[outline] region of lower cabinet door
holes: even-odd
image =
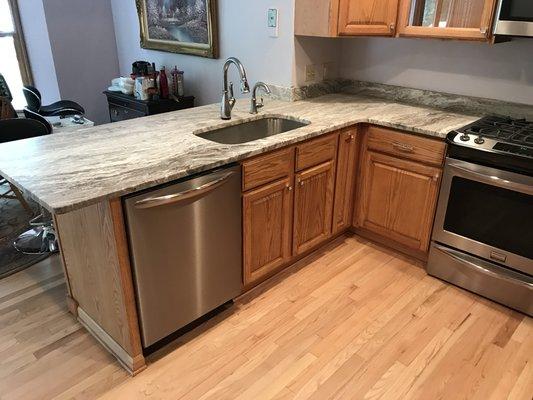
[[[371,151],[366,151],[361,165],[363,177],[360,186],[360,193],[356,219],[356,225],[385,237],[411,249],[426,252],[428,248],[437,198],[440,176],[440,169]]]
[[[296,175],[294,209],[293,250],[294,255],[298,255],[306,251],[330,237],[331,235],[333,204],[334,178],[334,159],[305,170]]]
[[[243,222],[244,279],[244,283],[249,284],[253,283],[277,268],[290,261],[291,255],[291,231],[293,199],[292,181],[289,177],[258,188],[243,195]]]
[[[343,131],[339,136],[338,154],[337,158],[336,177],[334,202],[333,223],[332,230],[334,234],[351,226],[352,221],[353,199],[353,193],[355,170],[356,166],[355,162],[356,154],[356,128],[350,128]]]

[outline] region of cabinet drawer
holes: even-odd
[[[445,155],[445,150],[446,146],[444,142],[437,140],[424,138],[396,131],[389,129],[371,126],[368,130],[367,148],[376,151],[429,164],[438,165],[442,165]]]
[[[338,135],[335,134],[315,139],[297,146],[296,149],[296,170],[299,171],[306,168],[311,167],[330,160],[334,159],[336,155],[337,143],[337,139]]]
[[[242,164],[243,168],[243,192],[259,186],[290,175],[293,169],[294,153],[294,148],[290,148],[279,150],[269,154],[247,161]]]
[[[113,104],[109,104],[109,110],[111,122],[115,122],[127,120],[140,117],[145,116],[145,113],[139,111],[121,107],[117,106]]]

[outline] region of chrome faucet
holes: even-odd
[[[256,114],[258,113],[258,109],[263,107],[264,106],[263,102],[263,98],[261,98],[261,102],[258,104],[256,100],[256,95],[258,88],[262,88],[266,94],[270,94],[271,92],[270,88],[263,82],[257,82],[254,86],[252,91],[252,95],[250,113],[252,114]]]
[[[233,84],[231,81],[229,84],[229,90],[228,87],[228,70],[230,65],[233,64],[237,67],[240,75],[241,83],[241,93],[249,93],[250,91],[249,85],[247,79],[245,70],[242,64],[238,59],[234,57],[229,57],[226,61],[223,68],[224,84],[223,94],[221,102],[221,119],[227,120],[231,118],[231,112],[236,100],[235,101],[233,90]]]

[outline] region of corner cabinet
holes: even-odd
[[[339,0],[338,23],[338,35],[368,35],[393,36],[395,33],[398,5],[398,0]]]
[[[451,39],[476,40],[489,40],[492,34],[492,23],[496,6],[496,0],[472,0],[466,1],[432,0],[401,0],[398,22],[398,36],[429,37]]]
[[[352,208],[354,190],[355,178],[357,167],[356,163],[357,141],[357,132],[356,128],[353,127],[344,129],[340,134],[339,139],[337,161],[334,206],[332,225],[333,234],[343,231],[351,226],[352,214]]]

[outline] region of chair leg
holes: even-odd
[[[33,211],[32,209],[23,196],[19,189],[10,183],[9,186],[10,184],[11,189],[15,195],[17,199],[28,213],[33,216]]]

